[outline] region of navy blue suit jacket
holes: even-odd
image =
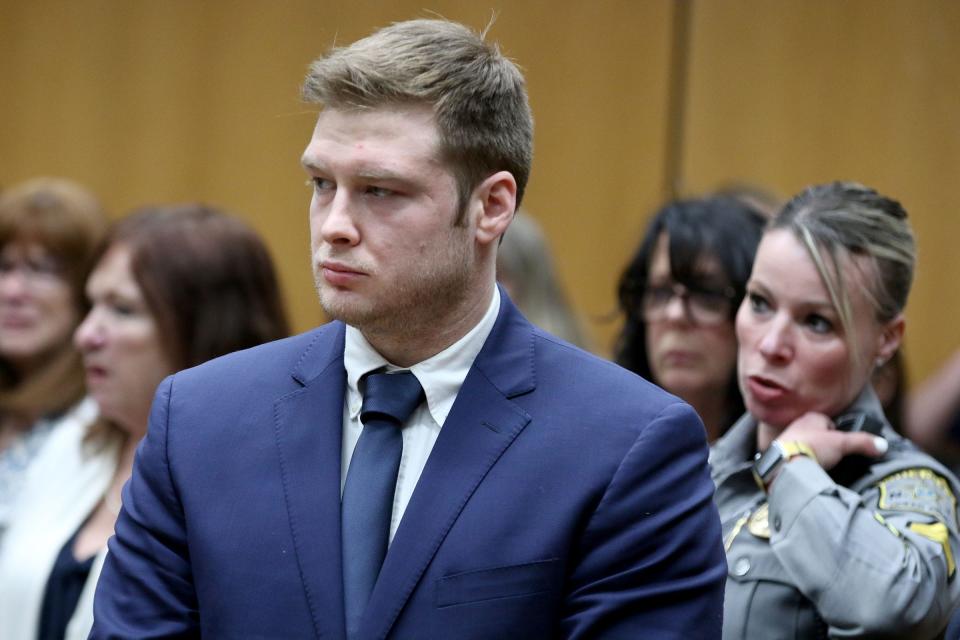
[[[691,407],[619,367],[574,348],[530,325],[504,295],[497,323],[471,369],[438,438],[390,548],[363,620],[362,636],[372,638],[719,638],[726,567],[702,424]],[[340,529],[341,435],[345,384],[343,323],[334,322],[302,335],[224,357],[166,379],[157,391],[147,436],[140,447],[96,595],[94,637],[344,638]]]

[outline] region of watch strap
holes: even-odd
[[[816,461],[816,455],[810,446],[803,442],[797,441],[786,441],[774,440],[765,452],[756,455],[752,470],[754,478],[760,488],[766,492],[771,481],[777,469],[785,462],[799,455],[808,457]]]
[[[784,459],[789,460],[799,455],[805,456],[817,461],[816,455],[811,447],[806,443],[799,441],[777,441],[783,452]]]

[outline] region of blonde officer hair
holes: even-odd
[[[905,210],[899,202],[859,183],[839,181],[810,187],[793,197],[770,223],[769,230],[789,229],[807,249],[824,283],[845,332],[853,340],[855,331],[849,295],[850,286],[845,271],[851,265],[858,266],[851,257],[865,258],[864,280],[867,297],[875,309],[875,319],[882,324],[894,319],[905,307],[913,279],[916,253],[915,240]]]

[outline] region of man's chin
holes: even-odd
[[[376,315],[372,309],[355,295],[351,295],[347,292],[338,292],[320,289],[319,294],[320,305],[327,317],[332,320],[338,320],[355,327],[362,328],[366,324]],[[351,297],[357,298],[351,301]]]

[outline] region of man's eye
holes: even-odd
[[[308,182],[313,185],[314,190],[320,192],[329,190],[334,188],[334,183],[331,181],[324,178],[314,177]]]
[[[383,187],[373,186],[368,186],[366,189],[366,193],[374,197],[378,198],[382,198],[387,197],[394,194],[394,191]]]

